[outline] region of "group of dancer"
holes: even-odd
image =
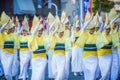
[[[74,74],[74,76],[82,76],[84,73],[84,79],[87,80],[97,80],[95,79],[104,80],[117,80],[118,77],[120,72],[120,18],[114,8],[112,9],[111,9],[110,13],[105,13],[101,15],[99,15],[97,11],[95,14],[88,12],[86,14],[84,20],[80,20],[79,21],[78,16],[75,16],[73,20],[73,24],[71,24],[68,18],[66,13],[63,11],[60,18],[58,15],[54,16],[50,13],[49,12],[48,16],[46,20],[44,20],[44,24],[42,22],[43,18],[42,17],[40,18],[36,16],[34,16],[31,29],[28,25],[28,22],[26,17],[25,16],[22,22],[22,26],[20,26],[20,23],[18,18],[17,17],[13,18],[11,18],[3,12],[1,15],[0,24],[0,52],[1,70],[1,72],[3,68],[3,73],[6,79],[9,80],[25,80],[29,77],[28,74],[28,67],[30,63],[32,71],[31,78],[31,80],[45,80],[45,75],[47,63],[48,63],[48,76],[49,80],[69,80],[70,67],[71,65],[71,70]],[[83,23],[80,27],[79,23]],[[43,25],[46,24],[46,29]],[[20,69],[20,74],[19,71],[19,67]],[[1,73],[0,75],[2,75],[2,71]]]

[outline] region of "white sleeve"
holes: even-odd
[[[98,19],[100,24],[102,24],[103,23],[102,18],[100,15]]]
[[[105,24],[103,23],[101,23],[99,31],[102,32],[104,29]]]
[[[114,23],[118,18],[118,16],[114,18],[113,18],[110,23]]]
[[[21,30],[17,33],[20,34],[21,34],[24,28],[24,26],[23,26],[19,29]]]
[[[36,34],[38,30],[40,25],[38,24],[37,24],[32,34]]]
[[[19,32],[20,28],[20,23],[18,23],[18,28],[17,28]]]
[[[15,26],[15,32],[19,32],[20,30],[20,24],[19,22],[16,28]]]
[[[109,24],[103,24],[101,31],[102,32],[108,25]]]
[[[0,33],[1,32],[5,29],[5,26],[6,28],[9,22],[5,23],[0,29]]]
[[[46,25],[45,33],[46,32],[48,35],[49,33],[49,25]]]
[[[54,23],[53,21],[49,27],[49,32],[51,30],[55,23],[55,20]]]
[[[85,23],[84,24],[82,29],[85,30],[86,28],[91,22],[93,18],[92,18]]]
[[[57,33],[58,29],[57,27],[52,34],[53,36]]]

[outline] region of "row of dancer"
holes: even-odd
[[[24,19],[22,23],[22,27],[20,27],[18,18],[16,16],[15,23],[14,20],[9,18],[4,12],[1,16],[1,22],[0,35],[1,39],[0,42],[1,52],[0,57],[3,68],[4,73],[7,80],[20,79],[27,80],[25,79],[29,77],[27,72],[28,68],[29,61],[32,69],[32,73],[31,80],[45,80],[45,71],[47,63],[48,61],[48,76],[50,79],[61,80],[69,80],[70,64],[71,62],[72,73],[73,71],[75,76],[84,74],[84,79],[87,80],[92,80],[96,79],[105,80],[107,79],[116,80],[120,71],[120,28],[119,17],[114,9],[111,9],[110,13],[109,14],[105,14],[101,16],[98,15],[98,12],[94,15],[88,12],[86,14],[84,21],[83,20],[79,21],[77,16],[74,18],[73,23],[75,24],[70,24],[66,14],[63,10],[61,18],[60,17],[56,15],[55,18],[50,12],[49,14],[46,21],[45,22],[47,26],[45,29],[42,23],[42,18],[39,19],[36,15],[33,19],[32,27],[30,30],[28,24],[26,17]],[[20,73],[18,77],[18,75],[19,63],[20,65]],[[82,22],[83,24],[81,27],[78,22]],[[19,56],[20,60],[18,62],[18,58]],[[47,58],[48,55],[48,60]]]

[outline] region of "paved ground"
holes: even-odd
[[[70,70],[69,80],[84,80],[84,76],[77,76],[76,78]],[[45,80],[48,80],[48,71],[46,66],[46,69]],[[31,70],[28,70],[29,76],[31,76]],[[4,78],[0,78],[0,80],[6,80]],[[120,77],[117,79],[120,80]],[[30,80],[29,78],[28,80]]]
[[[69,78],[69,80],[84,80],[84,77],[83,76],[79,76],[75,77],[71,71]],[[46,66],[46,69],[45,80],[48,80],[48,71]],[[31,76],[31,70],[28,70],[29,76]],[[3,76],[2,79],[0,76],[0,80],[5,80]],[[29,78],[29,80],[30,80],[30,79]]]
[[[70,72],[69,80],[84,80],[84,77],[83,76],[79,76],[75,77],[71,71]],[[46,69],[45,80],[48,80],[48,72],[47,68],[48,70],[47,66]],[[31,73],[31,71],[28,72]]]
[[[77,76],[76,78],[70,70],[69,80],[84,80],[84,77],[83,76]],[[47,77],[48,73],[46,73],[46,80],[48,80],[48,77]],[[47,69],[46,69],[47,70]],[[47,72],[47,71],[46,72]]]

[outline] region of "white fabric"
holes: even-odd
[[[46,58],[38,57],[37,58],[33,58],[32,61],[32,75],[31,80],[45,80],[45,72],[47,61],[47,59]]]
[[[14,56],[12,68],[12,76],[18,76],[19,67],[18,54],[18,50],[14,50]]]
[[[65,78],[68,79],[70,70],[70,61],[72,53],[72,51],[70,49],[68,52],[67,50],[65,55],[66,59],[65,70]]]
[[[52,71],[52,62],[53,50],[49,50],[47,53],[48,57],[48,78],[54,78]]]
[[[96,79],[100,78],[101,74],[100,76],[101,73],[100,72],[99,63],[98,63],[96,72],[95,79]]]
[[[106,79],[110,80],[108,79],[110,76],[110,71],[112,58],[112,54],[106,54],[102,56],[100,56],[98,57],[99,65],[101,73],[101,77],[100,80],[108,80]]]
[[[7,27],[9,22],[5,22],[7,23],[4,23],[2,27],[0,28],[0,32],[2,32],[5,28],[6,27]]]
[[[85,80],[95,80],[95,76],[97,68],[98,62],[98,58],[96,56],[90,55],[92,56],[89,56],[85,58],[83,58],[83,64],[84,68],[83,68]]]
[[[83,49],[78,47],[79,46],[76,46],[72,48],[72,62],[71,60],[72,68],[72,72],[82,72],[83,71],[82,68],[82,57]]]
[[[99,79],[101,75],[99,74],[101,74],[99,66],[99,64],[97,64],[97,68],[95,78],[96,80],[98,78]]]
[[[2,62],[1,64],[1,59],[2,49],[0,47],[0,76],[2,76],[4,74],[3,69]]]
[[[118,48],[118,52],[119,62],[119,75],[120,73],[120,48]]]
[[[27,50],[23,52],[20,52],[20,72],[19,79],[21,79],[26,80],[26,79],[28,75],[27,71],[28,69],[28,65],[31,58],[31,52],[28,50]]]
[[[64,55],[60,53],[58,54],[53,55],[52,60],[52,71],[55,78],[55,80],[64,80],[64,74],[65,70],[64,72],[65,68],[65,55]]]
[[[112,52],[112,61],[111,74],[111,80],[117,80],[118,76],[119,66],[119,61],[118,63],[119,59],[119,58],[118,54],[117,49],[114,49],[113,47]]]
[[[12,80],[12,67],[14,56],[14,54],[10,54],[9,52],[5,52],[1,54],[1,61],[3,66],[5,77],[7,80]]]

